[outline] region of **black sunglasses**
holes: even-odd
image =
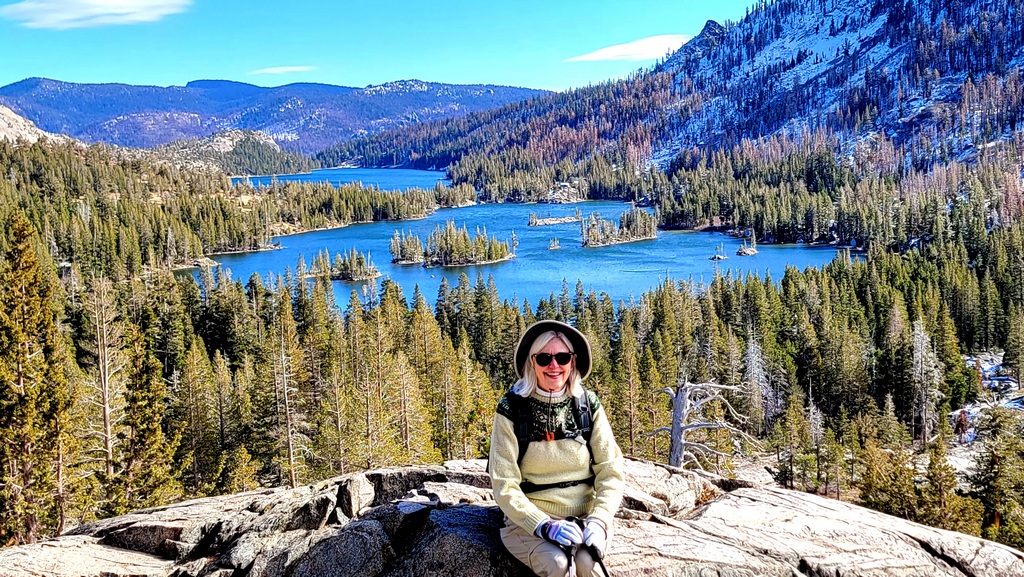
[[[535,362],[540,366],[545,367],[549,365],[553,358],[559,365],[564,366],[568,364],[572,359],[575,353],[567,352],[560,352],[555,354],[545,353],[540,353],[533,355]]]

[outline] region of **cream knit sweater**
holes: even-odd
[[[593,413],[593,420],[590,444],[593,451],[594,464],[590,464],[590,452],[582,441],[561,436],[567,430],[575,430],[573,401],[566,388],[562,393],[551,397],[540,391],[529,398],[532,417],[530,443],[521,464],[517,466],[518,448],[510,406],[505,396],[498,404],[492,432],[489,465],[495,501],[508,519],[534,534],[538,526],[553,517],[587,516],[601,520],[609,529],[622,497],[624,488],[623,455],[615,440],[607,417],[596,396],[588,390]],[[519,485],[524,479],[539,485],[585,479],[593,474],[595,478],[593,486],[581,484],[566,488],[553,488],[525,495]],[[544,432],[553,432],[556,440],[544,441]]]

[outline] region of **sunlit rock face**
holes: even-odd
[[[37,141],[41,138],[47,138],[55,140],[64,141],[71,140],[63,136],[58,136],[44,131],[35,126],[32,122],[21,116],[5,106],[0,105],[0,140],[6,140],[14,142],[21,141],[32,143]]]

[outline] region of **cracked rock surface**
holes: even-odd
[[[530,572],[506,553],[497,534],[503,517],[492,501],[484,461],[451,461],[440,467],[397,467],[356,473],[293,489],[267,489],[195,500],[137,512],[80,526],[60,537],[38,544],[0,549],[0,576],[71,577],[269,577],[530,576]],[[607,562],[611,574],[621,576],[820,577],[898,576],[1024,577],[1024,553],[995,543],[902,520],[839,501],[773,487],[718,479],[631,459],[626,464],[627,488]]]

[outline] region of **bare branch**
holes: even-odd
[[[726,458],[732,455],[711,448],[699,443],[688,442],[683,444],[686,449],[696,449],[700,450],[703,454],[709,454]]]

